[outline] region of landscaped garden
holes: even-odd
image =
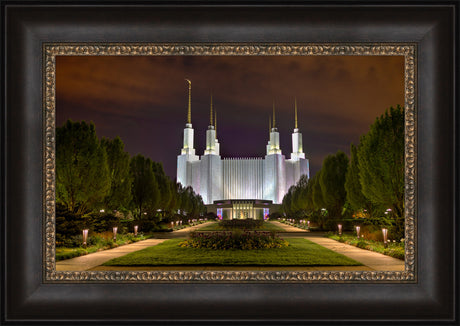
[[[195,248],[185,247],[180,245],[185,239],[174,239],[168,240],[158,245],[134,252],[118,258],[113,259],[103,264],[105,266],[192,266],[200,265],[207,266],[240,266],[244,265],[249,266],[358,266],[363,265],[345,256],[332,251],[305,239],[291,238],[288,246],[279,248],[247,250],[231,249],[226,250],[222,249]]]

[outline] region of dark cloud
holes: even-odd
[[[309,158],[312,172],[318,171],[325,156],[340,150],[349,151],[350,142],[358,143],[360,135],[368,131],[370,124],[389,107],[403,103],[403,76],[404,66],[403,57],[389,56],[343,56],[229,57],[221,56],[109,57],[105,56],[89,57],[57,56],[56,92],[57,126],[69,119],[94,121],[99,136],[111,137],[120,136],[124,142],[126,150],[133,155],[140,153],[163,163],[166,173],[175,178],[176,160],[182,145],[182,134],[186,118],[187,88],[184,78],[192,79],[192,122],[195,129],[195,147],[200,156],[203,152],[206,128],[209,123],[209,107],[211,91],[213,95],[214,108],[218,113],[218,137],[221,144],[222,156],[263,156],[268,138],[268,118],[271,114],[273,100],[276,106],[276,119],[280,134],[283,153],[289,158],[291,150],[291,138],[294,116],[294,97],[298,98],[299,126],[303,134],[304,150]]]

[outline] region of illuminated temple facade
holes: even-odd
[[[302,135],[297,126],[297,106],[295,106],[295,127],[292,134],[292,152],[289,159],[285,158],[280,148],[279,135],[275,121],[275,112],[273,112],[273,125],[270,129],[270,137],[266,149],[266,157],[244,158],[221,158],[220,153],[220,145],[216,136],[216,117],[212,118],[212,96],[211,100],[211,113],[210,123],[206,133],[206,147],[202,156],[196,155],[194,147],[194,130],[191,123],[191,84],[189,80],[188,118],[184,131],[183,146],[177,160],[177,179],[184,187],[191,186],[195,192],[201,195],[205,204],[221,218],[262,218],[269,214],[269,209],[282,202],[284,196],[291,186],[296,184],[302,175],[309,175],[309,163],[305,156],[302,145]]]

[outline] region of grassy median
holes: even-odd
[[[225,250],[203,249],[180,247],[178,244],[185,239],[171,239],[157,245],[113,259],[103,264],[105,266],[194,266],[198,265],[209,266],[324,266],[361,266],[362,264],[347,257],[325,248],[308,240],[292,238],[288,240],[290,246],[282,248],[251,250]]]

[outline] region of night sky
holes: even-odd
[[[192,80],[192,122],[195,133],[195,148],[198,155],[203,155],[206,129],[209,124],[210,97],[212,92],[214,108],[217,112],[217,133],[222,157],[260,157],[265,155],[267,142],[269,138],[269,120],[274,100],[276,109],[276,125],[279,131],[282,152],[288,159],[292,150],[291,136],[294,126],[294,98],[297,97],[299,128],[303,136],[303,147],[310,164],[311,176],[320,169],[323,159],[329,154],[342,150],[349,154],[350,143],[358,143],[360,136],[368,131],[371,124],[389,107],[404,103],[404,58],[400,56],[248,56],[241,57],[219,56],[164,56],[160,57],[134,56],[127,57],[89,56],[76,57],[58,56],[56,62],[56,125],[61,126],[66,120],[95,122],[97,136],[113,138],[118,135],[124,141],[126,151],[133,155],[140,154],[162,163],[166,172],[170,177],[175,178],[177,157],[180,153],[187,114],[188,88],[185,78]]]

